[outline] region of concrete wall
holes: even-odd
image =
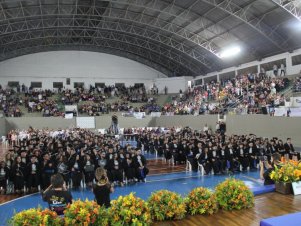
[[[6,129],[6,122],[5,118],[0,118],[0,136],[6,135],[7,130]]]
[[[301,145],[301,117],[272,117],[264,115],[249,115],[245,116],[226,116],[227,130],[227,134],[247,134],[252,133],[259,136],[271,138],[274,137],[279,137],[285,141],[288,137],[292,138],[294,144],[300,147]],[[159,118],[153,118],[149,116],[143,119],[119,117],[119,124],[121,128],[136,127],[159,126],[165,127],[178,126],[188,126],[197,129],[203,129],[204,125],[206,124],[214,130],[218,119],[216,115],[208,115],[204,116],[175,116],[171,117],[167,116],[163,116]],[[3,124],[3,119],[0,119],[1,133],[3,130],[3,125],[6,130],[13,129],[26,129],[30,126],[37,128],[44,128],[46,127],[55,129],[58,128],[67,128],[76,124],[74,119],[51,118],[35,117],[34,118],[28,117],[22,118],[6,118],[7,125]],[[96,118],[96,129],[109,127],[111,123],[111,116],[101,116]]]
[[[238,70],[254,66],[258,66],[258,71],[260,71],[260,65],[282,59],[285,59],[286,63],[286,74],[288,75],[292,75],[299,74],[301,70],[301,65],[297,65],[293,66],[291,57],[301,54],[301,49],[296,49],[291,53],[287,52],[269,57],[262,59],[259,61],[254,61],[243,64],[236,67],[236,66],[224,69],[220,71],[211,72],[205,75],[200,75],[195,78],[196,80],[201,79],[205,77],[209,77],[223,74],[231,71],[235,71],[236,75]],[[271,74],[274,72],[270,71],[267,71],[267,74]],[[280,65],[278,65],[279,69]]]
[[[36,117],[25,117],[21,118],[6,118],[7,124],[8,122],[7,129],[7,130],[16,129],[28,129],[30,126],[34,128],[40,129],[47,128],[52,129],[56,129],[60,128],[63,129],[71,127],[76,125],[75,123],[75,119],[54,118]]]
[[[268,137],[268,138],[277,137],[281,138],[284,142],[288,137],[292,138],[293,144],[301,146],[301,117],[272,117],[265,115],[248,115],[246,116],[227,116],[227,132],[234,134],[240,134],[244,133],[246,134],[253,133],[259,136]]]
[[[142,119],[138,119],[131,117],[125,117],[119,116],[118,119],[118,121],[120,128],[124,128],[141,127],[145,127],[149,126],[150,123],[153,118],[149,116],[146,116],[146,117]],[[101,117],[96,117],[96,129],[105,128],[109,128],[111,124],[111,116],[99,116]]]
[[[204,116],[161,116],[160,118],[156,118],[156,124],[157,126],[166,127],[179,126],[184,127],[188,126],[194,129],[203,129],[205,124],[207,124],[209,128],[215,129],[216,122],[218,121],[217,116],[218,115],[208,115]]]
[[[180,88],[183,92],[188,89],[188,81],[192,81],[193,79],[193,77],[186,76],[188,77],[182,77],[164,78],[158,78],[154,80],[155,85],[159,88],[158,89],[159,93],[163,94],[164,93],[165,85],[167,88],[167,93],[179,93]]]
[[[53,89],[53,82],[63,82],[63,85],[67,88],[73,88],[73,82],[84,82],[87,89],[90,84],[95,85],[95,82],[104,83],[107,85],[113,85],[116,83],[125,83],[126,87],[135,83],[145,83],[147,88],[153,84],[153,79],[158,78],[166,77],[164,74],[147,66],[135,61],[113,55],[101,53],[81,51],[53,51],[51,52],[45,52],[26,55],[4,61],[0,63],[0,84],[5,87],[8,81],[19,81],[20,85],[24,83],[26,86],[30,86],[30,82],[42,82],[42,89]],[[71,78],[71,85],[66,84],[66,78]]]

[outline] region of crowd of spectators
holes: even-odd
[[[28,113],[39,112],[41,112],[44,117],[57,116],[63,116],[64,114],[63,112],[59,110],[58,103],[54,100],[50,98],[55,94],[50,90],[39,90],[29,89],[29,91],[25,92],[24,103],[25,107],[28,109]]]
[[[197,86],[190,90],[173,98],[172,102],[165,104],[162,109],[163,114],[172,112],[176,115],[197,114],[221,114],[225,113],[230,109],[234,109],[238,114],[243,112],[251,114],[262,113],[262,108],[269,106],[276,107],[284,104],[285,99],[283,95],[279,95],[279,92],[287,87],[289,83],[288,78],[273,78],[267,77],[263,74],[250,74],[246,75],[241,75],[225,81],[220,82],[212,81],[203,85]]]
[[[0,108],[3,112],[3,115],[6,117],[21,117],[22,113],[20,109],[19,105],[22,105],[22,101],[17,93],[12,89],[2,89],[2,87],[0,87]]]
[[[140,181],[144,181],[148,171],[147,162],[141,151],[157,152],[159,156],[164,156],[167,163],[179,164],[190,163],[194,171],[202,168],[205,174],[219,174],[256,169],[259,161],[263,159],[270,160],[270,156],[274,153],[279,153],[286,158],[300,159],[300,154],[296,152],[289,137],[285,142],[275,137],[270,139],[257,136],[253,134],[241,135],[225,135],[226,127],[221,124],[213,130],[206,126],[201,130],[193,130],[187,127],[183,128],[129,128],[124,130],[125,135],[118,138],[109,135],[94,133],[88,130],[76,128],[63,130],[38,130],[31,128],[25,131],[10,131],[7,137],[11,146],[0,165],[1,179],[0,183],[4,188],[4,192],[8,191],[12,192],[12,188],[19,193],[23,191],[24,186],[31,192],[37,191],[38,187],[43,190],[49,185],[51,176],[56,173],[62,174],[68,186],[77,189],[85,184],[89,188],[94,180],[95,168],[102,167],[107,170],[110,182],[123,186],[124,182],[134,183]],[[126,138],[136,140],[136,148],[128,144],[122,146],[121,140]]]
[[[294,79],[293,87],[292,88],[293,92],[301,92],[301,77],[298,77]]]
[[[185,92],[181,92],[177,95],[173,97],[171,101],[162,106],[157,105],[155,97],[148,97],[144,85],[139,85],[127,87],[122,86],[118,87],[113,86],[97,87],[92,86],[88,89],[78,88],[74,90],[64,89],[59,89],[60,102],[51,98],[55,93],[50,90],[39,90],[28,88],[22,86],[21,93],[24,89],[24,98],[12,89],[5,90],[1,89],[1,106],[5,116],[20,117],[22,113],[19,107],[22,103],[31,112],[42,112],[43,116],[64,116],[64,113],[59,111],[59,105],[74,105],[78,105],[78,109],[79,113],[94,116],[112,112],[145,112],[148,114],[152,112],[161,112],[166,115],[188,115],[211,114],[223,114],[229,112],[234,112],[237,114],[253,114],[268,113],[268,109],[284,105],[286,98],[278,93],[287,87],[289,83],[288,78],[278,77],[268,77],[263,73],[255,74],[240,75],[230,79],[219,82],[213,81],[189,89]],[[296,91],[300,89],[300,78],[296,78],[293,89]],[[120,97],[114,102],[106,101],[113,96]],[[133,107],[132,103],[145,103],[139,107]]]

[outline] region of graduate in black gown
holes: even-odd
[[[13,179],[15,192],[18,194],[24,192],[25,179],[26,171],[26,166],[24,162],[22,162],[22,160],[20,156],[17,156],[13,165],[12,170]]]

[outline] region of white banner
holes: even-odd
[[[65,111],[67,112],[71,112],[75,110],[77,113],[77,105],[65,105]]]
[[[145,112],[134,112],[133,115],[136,119],[141,119],[145,117]]]
[[[283,107],[278,107],[280,108],[274,108],[275,111],[274,116],[286,116],[287,114],[287,108]]]
[[[161,112],[151,112],[150,116],[151,114],[151,117],[160,117],[161,116]]]
[[[73,117],[73,113],[66,113],[65,115],[65,119],[72,119]]]
[[[291,113],[290,114],[291,117],[301,117],[301,107],[297,107],[299,108],[290,108]]]
[[[290,100],[292,108],[293,107],[301,107],[301,97],[291,97]]]

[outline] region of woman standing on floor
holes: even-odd
[[[109,182],[105,169],[99,167],[99,168],[96,169],[95,175],[97,182],[93,187],[93,192],[95,196],[95,199],[98,205],[103,206],[103,205],[107,208],[111,207],[110,206],[110,193],[114,193],[114,189]]]

